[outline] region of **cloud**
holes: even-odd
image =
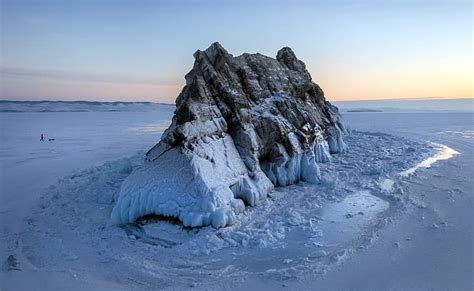
[[[110,83],[135,84],[169,86],[174,87],[182,85],[183,81],[178,79],[160,80],[155,80],[146,77],[126,75],[110,74],[103,74],[60,70],[48,69],[39,69],[27,68],[4,66],[0,66],[0,75],[3,81],[8,78],[21,79],[40,79],[57,80],[74,81],[87,82]]]

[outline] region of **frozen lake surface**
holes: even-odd
[[[323,179],[320,185],[301,184],[276,189],[265,202],[244,212],[236,225],[218,230],[208,227],[193,230],[184,228],[174,221],[165,221],[153,218],[122,228],[110,225],[110,213],[121,183],[132,170],[142,163],[144,152],[154,145],[170,122],[173,108],[165,105],[162,110],[146,112],[105,112],[1,113],[1,203],[0,207],[2,272],[0,278],[2,290],[57,289],[91,289],[142,288],[266,289],[270,290],[283,288],[348,290],[387,289],[441,289],[470,290],[473,286],[473,153],[474,133],[472,113],[399,113],[345,113],[346,122],[354,131],[347,141],[351,149],[349,153],[334,156],[333,162],[320,165]],[[438,159],[441,150],[434,143],[456,152],[447,159]],[[428,167],[420,167],[410,175],[400,175],[421,163]],[[41,132],[56,141],[39,142]]]

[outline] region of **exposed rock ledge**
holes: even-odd
[[[186,76],[186,84],[176,101],[176,110],[171,125],[164,133],[159,143],[148,151],[144,166],[132,173],[123,183],[118,200],[112,212],[112,222],[119,224],[134,222],[139,218],[149,214],[177,217],[187,226],[195,227],[209,225],[219,228],[234,223],[237,214],[244,210],[245,205],[253,206],[266,197],[274,186],[284,186],[301,181],[316,183],[321,179],[317,162],[329,162],[332,154],[346,151],[347,147],[343,141],[343,136],[346,132],[337,108],[326,101],[322,89],[313,82],[303,62],[298,59],[289,47],[281,48],[275,59],[259,54],[245,54],[234,58],[217,41],[204,51],[199,50],[194,54],[195,60],[193,68]]]

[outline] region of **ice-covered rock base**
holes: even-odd
[[[152,214],[176,217],[186,226],[194,227],[211,225],[217,228],[232,224],[247,205],[254,206],[267,197],[274,187],[291,185],[301,181],[316,183],[321,179],[320,170],[317,163],[330,162],[331,154],[347,152],[347,146],[342,138],[347,132],[338,110],[326,100],[320,87],[313,82],[303,62],[297,59],[290,48],[282,48],[275,59],[258,54],[244,54],[235,58],[215,42],[206,51],[196,51],[194,67],[186,76],[186,85],[176,101],[176,110],[171,125],[165,132],[160,142],[147,153],[145,165],[131,174],[124,183],[112,214],[112,221],[117,224],[131,223],[146,215]]]

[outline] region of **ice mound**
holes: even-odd
[[[290,48],[282,48],[275,59],[259,54],[244,54],[234,58],[217,41],[204,51],[199,50],[194,54],[195,60],[193,68],[186,76],[186,84],[176,101],[176,109],[171,125],[164,133],[160,142],[147,152],[145,165],[131,174],[124,182],[112,214],[112,222],[119,224],[133,222],[143,216],[151,214],[178,217],[184,225],[193,227],[211,225],[217,228],[234,223],[237,214],[244,210],[245,205],[253,206],[266,197],[275,186],[284,186],[301,181],[316,183],[321,179],[317,162],[328,162],[331,158],[330,154],[345,152],[348,148],[342,139],[347,132],[337,108],[326,101],[322,89],[313,82],[303,62],[298,59]]]

